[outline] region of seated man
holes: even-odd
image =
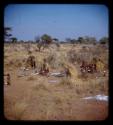
[[[32,55],[28,57],[26,61],[27,68],[29,66],[33,69],[37,68],[36,67],[36,65],[35,56],[32,56]]]

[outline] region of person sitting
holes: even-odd
[[[45,65],[47,64],[43,64],[39,72],[41,75],[47,75],[49,72],[49,68]]]
[[[7,78],[6,80],[8,81],[4,84],[9,85],[11,85],[10,80],[10,74],[9,73],[7,74],[3,75],[8,77]]]

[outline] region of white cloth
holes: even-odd
[[[104,101],[108,101],[108,96],[102,95],[95,95],[97,96],[93,96],[82,98],[85,99],[94,99]]]

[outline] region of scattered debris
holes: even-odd
[[[102,95],[95,95],[97,96],[93,96],[82,98],[85,99],[94,99],[102,101],[108,101],[108,96]]]
[[[50,73],[48,68],[43,67],[39,70],[35,69],[33,70],[27,69],[24,67],[22,67],[19,72],[19,75],[18,76],[20,77],[32,75],[37,75],[50,76],[60,77],[64,77],[68,75],[66,71],[62,72],[64,71],[60,72],[52,72]]]
[[[67,74],[64,73],[56,72],[54,73],[50,73],[51,76],[62,77],[63,77]]]
[[[71,74],[68,68],[65,68],[64,71],[58,72],[50,73],[51,76],[60,77],[66,77],[70,76],[71,78]]]
[[[31,73],[31,75],[38,75],[40,73],[38,72],[36,73]]]
[[[31,75],[35,75],[39,74],[39,72],[37,68],[33,69],[29,69],[24,67],[21,67],[19,71],[18,77],[28,76]]]

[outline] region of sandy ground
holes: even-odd
[[[86,120],[84,121],[91,120],[104,120],[107,118],[108,114],[108,102],[104,101],[90,100],[85,100],[82,98],[89,96],[94,96],[100,94],[108,95],[108,76],[104,77],[97,74],[98,78],[95,77],[95,75],[89,76],[88,80],[82,80],[82,78],[78,77],[76,73],[75,65],[73,65],[69,62],[65,62],[67,61],[66,53],[70,50],[75,49],[77,54],[79,54],[79,49],[81,49],[83,45],[77,45],[73,48],[72,49],[72,45],[61,45],[60,49],[58,50],[54,48],[51,47],[41,52],[37,52],[35,51],[36,47],[36,45],[31,45],[32,52],[35,57],[38,64],[42,62],[43,58],[48,56],[49,58],[53,54],[52,58],[55,57],[55,59],[50,65],[51,67],[54,63],[55,65],[60,64],[69,64],[70,67],[73,72],[73,76],[72,79],[69,79],[65,78],[63,82],[61,82],[63,78],[58,78],[51,76],[52,77],[40,76],[41,75],[30,76],[18,77],[19,72],[19,68],[21,67],[22,60],[28,57],[28,54],[24,47],[23,48],[21,44],[16,46],[10,45],[5,46],[4,53],[5,51],[4,58],[4,73],[10,73],[11,77],[11,84],[10,86],[4,85],[4,114],[7,119],[12,120],[76,120]],[[104,51],[105,53],[102,52],[101,58],[106,62],[108,57],[107,52]],[[55,83],[50,83],[51,80],[56,80],[59,82]],[[56,70],[61,71],[61,66],[60,69],[59,69],[56,67]],[[54,69],[50,67],[50,70],[54,71]],[[95,47],[95,53],[98,51]],[[71,85],[71,81],[73,79],[72,83],[75,83]],[[100,48],[99,48],[99,50],[104,50]],[[96,55],[98,56],[99,52]],[[92,48],[94,47],[92,44]],[[89,57],[85,59],[87,60]]]
[[[18,120],[16,119],[23,120],[103,120],[107,118],[108,114],[108,103],[104,101],[88,100],[84,100],[83,101],[82,96],[77,96],[74,94],[75,90],[73,89],[69,91],[67,90],[57,88],[52,84],[56,84],[54,83],[48,83],[48,91],[45,90],[38,92],[34,90],[34,92],[31,92],[32,89],[33,91],[33,84],[35,84],[36,80],[37,79],[38,79],[42,76],[38,76],[33,77],[36,78],[34,81],[28,81],[28,76],[24,77],[17,77],[17,73],[15,69],[15,72],[13,71],[10,72],[11,76],[13,73],[13,76],[11,80],[11,85],[9,86],[4,85],[4,109],[5,117],[10,120]],[[66,97],[59,100],[55,101],[54,98],[55,96],[55,100],[59,92],[62,97],[65,93],[65,92],[70,94],[70,93],[71,91],[72,96],[70,95],[70,98],[65,99]],[[43,78],[46,79],[50,79],[52,78]],[[56,78],[54,78],[51,79],[55,79]],[[74,96],[75,95],[75,99]],[[58,98],[59,99],[59,95]],[[20,108],[19,106],[20,104]]]

